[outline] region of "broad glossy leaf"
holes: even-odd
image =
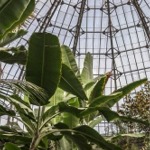
[[[88,97],[89,98],[91,93],[93,89],[95,84],[96,84],[97,80],[98,82],[101,77],[102,76],[100,76],[99,76],[95,78],[83,85],[84,90],[86,93],[86,94]]]
[[[80,116],[79,117],[81,110],[80,110],[76,107],[79,107],[79,103],[77,99],[73,99],[69,101],[68,104],[67,104],[63,102],[59,103],[59,108],[60,112],[64,112],[62,113],[61,114],[62,118],[62,122],[69,126],[69,128],[71,128],[75,127],[79,124],[79,120]]]
[[[77,127],[72,130],[78,131],[81,135],[82,135],[86,137],[89,141],[93,142],[98,145],[100,146],[98,147],[100,147],[107,150],[120,150],[122,149],[117,146],[106,141],[97,131],[90,127],[85,125],[83,125],[78,127]]]
[[[105,95],[107,96],[103,95],[98,97],[94,99],[93,100],[91,104],[90,103],[89,107],[95,107],[102,106],[106,104],[107,104],[107,102],[111,101],[111,100],[120,96],[122,96],[122,92],[117,92],[119,93],[114,93],[110,95]]]
[[[79,70],[77,66],[75,58],[72,52],[68,46],[64,45],[61,46],[62,56],[62,63],[66,65],[71,69],[72,69],[72,70],[80,81],[81,78],[79,72]]]
[[[80,112],[81,114],[82,110],[80,110],[77,108],[73,106],[70,106],[63,102],[62,102],[58,104],[59,106],[60,113],[61,112],[67,112],[74,115],[74,116],[79,117],[80,117]]]
[[[63,101],[64,97],[64,91],[62,89],[58,88],[57,89],[54,94],[51,98],[50,100],[50,104],[46,105],[46,108],[50,107],[48,106],[53,106],[58,104],[58,103]]]
[[[84,85],[85,84],[93,79],[93,58],[91,54],[89,53],[87,53],[84,60],[84,66],[81,74],[81,78]]]
[[[116,112],[109,109],[111,108],[105,107],[100,107],[99,110],[100,113],[105,117],[108,122],[110,122],[110,121],[118,119],[122,121],[133,122],[135,122],[143,124],[147,126],[150,125],[150,123],[149,123],[146,121],[142,121],[142,120],[129,117],[125,116],[121,116]]]
[[[89,99],[90,104],[93,100],[94,99],[100,96],[102,96],[105,88],[105,86],[111,74],[109,71],[108,73],[107,73],[100,78],[100,79],[96,84],[91,92]]]
[[[10,33],[7,33],[0,41],[0,47],[2,47],[8,44],[9,44],[15,40],[21,37],[22,36],[23,36],[28,32],[22,29],[20,30],[16,31],[18,32],[12,33],[14,32]]]
[[[62,74],[61,79],[59,85],[60,88],[72,94],[77,96],[78,97],[82,100],[87,100],[87,98],[82,86],[82,85],[75,75],[73,71],[67,66],[64,64],[62,64]]]
[[[69,138],[69,142],[72,141],[73,141],[74,145],[75,143],[79,149],[80,150],[92,150],[92,146],[89,144],[87,139],[83,136],[79,134],[74,134],[68,133],[66,134],[65,134],[67,138],[68,140]],[[72,143],[69,143],[72,145],[70,145],[73,149]]]
[[[54,126],[59,129],[60,129],[61,133],[64,135],[65,135],[66,139],[68,139],[68,142],[71,144],[72,144],[71,141],[78,146],[79,150],[92,150],[91,147],[90,143],[89,145],[88,142],[88,141],[84,135],[77,133],[76,132],[76,131],[72,129],[69,131],[67,131],[68,128],[69,130],[69,128],[66,124],[62,123],[59,123]],[[62,130],[65,129],[67,130],[65,131],[66,130],[62,131],[61,130],[62,128]],[[74,134],[71,133],[74,132]],[[70,145],[72,147],[73,149],[72,145]]]
[[[126,95],[128,94],[137,87],[146,82],[148,80],[146,78],[139,80],[131,83],[125,86],[124,87],[117,90],[112,93],[122,92],[122,96],[121,94],[120,96],[116,98],[111,100],[112,101],[108,101],[107,106],[111,107],[115,104],[122,98]]]
[[[5,143],[5,150],[21,150],[21,149],[17,147],[18,146],[12,143]]]
[[[20,24],[31,14],[34,9],[35,5],[35,0],[26,0],[22,1],[22,0],[17,1],[15,0],[10,0],[12,1],[7,1],[6,3],[2,5],[0,3],[1,8],[0,15],[0,20],[4,20],[2,21],[0,21],[0,38],[1,38],[7,33],[15,28]]]
[[[49,33],[34,33],[31,37],[30,41],[29,42],[29,51],[27,64],[26,69],[26,80],[31,82],[41,87],[47,91],[48,95],[47,99],[44,100],[46,101],[42,101],[39,99],[37,99],[37,103],[32,102],[32,103],[42,105],[49,103],[49,98],[52,97],[58,85],[60,79],[61,71],[61,52],[59,42],[57,37]]]

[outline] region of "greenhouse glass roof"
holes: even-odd
[[[91,53],[94,59],[94,72],[95,76],[111,71],[113,74],[112,78],[109,82],[107,87],[110,92],[119,87],[127,84],[131,82],[145,77],[149,78],[150,74],[150,54],[149,50],[150,44],[150,20],[149,16],[150,12],[150,0],[79,0],[36,0],[36,8],[32,18],[27,21],[25,28],[28,30],[28,34],[12,44],[17,45],[27,44],[27,40],[33,32],[47,32],[52,33],[59,36],[60,42],[62,44],[68,45],[73,51],[78,61],[78,65],[82,68],[83,60],[87,52]],[[3,78],[8,78],[23,79],[23,70],[22,66],[14,65],[2,64],[3,74]]]

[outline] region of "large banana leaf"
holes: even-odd
[[[17,0],[19,1],[13,0],[5,0],[5,3],[4,1],[0,2],[0,11],[1,9],[0,14],[0,39],[7,33],[12,30],[17,26],[23,22],[24,22],[27,17],[31,14],[34,9],[35,5],[35,0]]]
[[[72,128],[78,126],[79,122],[80,121],[78,116],[77,116],[79,111],[77,108],[79,107],[79,103],[78,98],[73,98],[75,99],[71,99],[68,103],[70,105],[65,107],[68,109],[68,113],[65,108],[64,109],[62,105],[61,108],[59,103],[60,112],[61,111],[65,113],[61,113],[62,117],[62,119],[63,123],[64,123],[70,127],[68,128]],[[69,113],[69,108],[71,108],[70,111]],[[77,113],[77,114],[71,114],[73,113]],[[63,110],[65,111],[62,111]],[[73,112],[72,111],[73,109]]]
[[[119,89],[113,92],[114,93],[119,92],[123,92],[121,93],[123,94],[118,97],[109,101],[108,101],[106,105],[110,107],[111,107],[115,104],[122,98],[126,95],[128,94],[137,87],[146,82],[148,80],[145,78],[140,80],[139,80],[131,83],[127,85],[122,88]]]
[[[52,106],[56,105],[64,99],[64,91],[62,89],[58,88],[56,89],[58,90],[56,90],[54,95],[52,96],[50,100],[50,104],[45,107],[48,108]]]
[[[90,103],[96,98],[103,95],[103,94],[105,87],[106,84],[110,76],[110,73],[106,73],[106,74],[102,76],[98,82],[96,84],[91,92],[89,99],[89,103]]]
[[[93,78],[93,58],[91,54],[89,53],[87,53],[84,60],[84,66],[81,74],[81,78],[84,85],[85,84],[92,80]]]
[[[119,98],[118,97],[122,96],[122,92],[117,92],[119,93],[115,92],[117,93],[113,93],[109,95],[104,96],[106,95],[104,95],[100,96],[92,100],[94,101],[88,106],[91,107],[95,107],[102,106],[106,104],[110,101],[115,98]]]
[[[82,85],[78,79],[75,75],[74,73],[67,65],[63,64],[62,65],[62,72],[61,79],[59,85],[60,88],[70,93],[75,95],[81,99],[82,100],[87,100],[87,98],[83,88]]]
[[[48,95],[47,99],[45,99],[45,101],[38,100],[39,102],[38,106],[39,105],[43,105],[49,103],[49,101],[50,97],[54,94],[59,82],[61,73],[61,52],[59,42],[57,37],[49,33],[34,33],[31,37],[30,41],[29,42],[29,51],[26,69],[26,80],[31,82],[41,87],[47,91]]]
[[[121,148],[117,146],[106,141],[97,131],[90,127],[85,125],[81,125],[83,126],[79,126],[75,128],[74,129],[74,130],[79,132],[80,134],[84,136],[90,141],[96,144],[100,147],[106,150],[121,150]]]
[[[9,44],[15,40],[19,38],[27,33],[28,32],[22,29],[14,33],[13,32],[11,33],[6,34],[0,41],[0,47],[2,47],[8,44]]]
[[[144,121],[139,119],[132,118],[127,116],[121,116],[116,112],[109,109],[111,108],[105,107],[100,107],[99,110],[100,113],[105,117],[108,122],[119,119],[119,120],[124,121],[135,122],[143,124],[147,126],[149,126],[150,124],[148,121]]]
[[[77,144],[81,145],[79,147],[81,150],[84,149],[85,144],[86,145],[88,149],[90,147],[88,146],[86,141],[88,141],[96,144],[100,147],[107,150],[113,150],[111,149],[118,150],[122,150],[119,147],[106,141],[97,131],[90,127],[86,125],[79,126],[75,128],[71,129],[69,129],[69,127],[62,123],[59,123],[54,126],[58,129],[56,129],[53,131],[50,132],[60,132],[64,135],[69,135],[69,133],[74,133],[71,135],[75,137],[72,137],[73,139],[78,137],[78,140],[75,142],[79,142],[75,144],[79,145]],[[48,133],[49,132],[45,133],[48,134]],[[79,135],[81,136],[76,136]],[[84,140],[85,139],[87,140]],[[83,142],[80,142],[81,141]]]
[[[80,77],[79,70],[77,66],[75,58],[72,52],[69,47],[65,46],[67,45],[63,45],[61,46],[62,56],[62,63],[66,65],[71,69],[72,69],[72,70],[80,81],[81,78]]]

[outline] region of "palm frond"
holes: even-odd
[[[37,99],[44,100],[49,97],[48,96],[48,95],[46,91],[40,87],[32,83],[27,81],[11,80],[5,80],[1,79],[0,82],[0,98],[6,100],[8,100],[11,95],[18,93],[20,94],[20,96],[26,95],[28,96],[30,100],[32,100],[36,101]]]

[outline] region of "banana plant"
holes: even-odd
[[[96,131],[92,128],[87,125],[83,124],[69,126],[69,125],[61,120],[61,117],[66,115],[66,120],[70,113],[71,117],[79,118],[81,113],[87,109],[85,108],[78,110],[80,103],[87,100],[86,94],[82,88],[82,84],[80,83],[79,79],[76,79],[76,76],[72,70],[70,73],[70,68],[66,65],[62,63],[62,56],[59,42],[57,37],[48,33],[34,33],[31,37],[29,42],[29,46],[25,77],[26,81],[5,80],[1,80],[0,99],[7,101],[13,105],[15,109],[15,111],[10,108],[6,110],[4,107],[0,107],[0,115],[7,115],[11,116],[15,120],[4,126],[0,126],[0,139],[5,143],[3,146],[4,149],[8,150],[12,148],[17,150],[21,149],[26,150],[34,150],[38,149],[41,150],[52,149],[52,147],[55,149],[61,148],[58,143],[62,144],[63,138],[71,140],[71,141],[76,148],[84,150],[91,150],[93,142],[104,149],[110,150],[112,149],[121,150],[118,146],[108,142]],[[72,112],[68,112],[68,108],[67,103],[61,99],[60,102],[54,100],[56,89],[57,90],[60,86],[60,92],[64,93],[64,89],[80,98],[79,103],[76,101],[71,104],[78,107],[72,107],[76,110]],[[24,125],[25,130],[19,126]],[[72,95],[67,95],[70,97],[75,97]],[[68,74],[72,76],[67,78]],[[63,109],[67,106],[67,110]],[[10,89],[8,94],[7,91],[8,89]],[[13,91],[17,91],[14,93]]]
[[[66,101],[65,99],[67,99],[67,103],[64,103],[64,109],[69,111],[68,112],[75,112],[77,117],[83,118],[84,122],[92,127],[93,127],[101,121],[102,121],[102,117],[100,116],[105,116],[106,120],[111,121],[115,119],[123,119],[123,117],[118,115],[117,113],[112,111],[111,108],[113,106],[122,98],[133,90],[140,85],[147,81],[147,79],[142,79],[129,84],[115,91],[108,95],[104,95],[105,86],[111,75],[111,71],[101,76],[99,76],[95,78],[93,78],[93,59],[90,53],[87,53],[85,57],[83,68],[82,72],[80,73],[76,63],[75,58],[69,47],[68,47],[64,45],[62,47],[61,45],[62,57],[62,62],[64,67],[62,67],[62,76],[60,80],[59,87],[68,93],[66,95],[62,92],[61,94],[65,96],[61,96],[60,95],[60,93],[55,92],[55,97],[57,97],[57,95]],[[79,113],[78,113],[76,108],[81,109],[86,108],[85,110]],[[55,100],[55,104],[58,100],[60,103],[60,99]],[[105,112],[108,112],[108,117],[107,115]],[[64,74],[63,71],[68,73]],[[133,121],[131,118],[127,118],[129,119]],[[74,101],[74,104],[71,102]],[[82,97],[81,95],[82,92]]]
[[[93,61],[91,54],[87,53],[84,63],[84,67],[80,75],[80,73],[78,68],[74,57],[72,52],[66,45],[61,46],[62,58],[62,75],[59,83],[59,87],[63,90],[57,89],[54,95],[51,99],[50,105],[52,106],[59,103],[60,108],[63,113],[61,113],[61,117],[55,119],[55,122],[62,122],[66,124],[70,127],[75,127],[79,125],[87,125],[93,128],[95,126],[101,122],[105,118],[108,122],[116,120],[121,120],[141,123],[144,124],[149,125],[149,123],[144,121],[131,118],[125,116],[121,116],[117,113],[111,110],[111,107],[116,104],[119,100],[129,93],[137,87],[147,81],[147,79],[143,79],[132,83],[126,86],[115,91],[109,95],[104,95],[105,86],[108,80],[111,75],[111,72],[109,72],[100,77],[94,78],[92,73],[93,69],[91,65]],[[69,148],[73,145],[69,139],[67,139],[68,143],[63,139]]]

